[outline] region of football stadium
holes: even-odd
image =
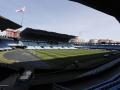
[[[89,43],[84,42],[78,38],[78,36],[54,32],[51,32],[46,30],[36,29],[28,27],[23,30],[20,29],[22,29],[22,25],[20,25],[11,20],[6,18],[7,17],[0,16],[0,90],[119,90],[120,86],[120,72],[119,74],[120,66],[119,68],[120,62],[120,43],[117,42],[117,43],[101,41],[100,43],[91,42]],[[75,1],[86,5],[94,8],[98,8],[98,10],[103,11],[108,14],[113,11],[106,9],[108,10],[101,9],[101,4],[102,2],[98,0],[100,2],[94,1],[96,2],[92,1],[81,0],[81,2],[78,1],[80,0],[72,0],[70,1]],[[111,15],[116,17],[118,17],[117,14],[114,15],[115,12],[109,14]],[[99,7],[94,7],[96,5]]]

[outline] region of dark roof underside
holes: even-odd
[[[97,10],[101,11],[105,13],[115,17],[120,21],[120,12],[119,11],[120,7],[119,3],[120,4],[119,0],[69,0],[72,1],[79,2],[80,3],[93,8]]]
[[[9,28],[12,29],[17,29],[23,27],[21,25],[17,24],[14,22],[1,16],[0,17],[0,30],[2,30],[2,31]]]
[[[55,41],[68,41],[70,39],[76,37],[72,35],[62,34],[57,33],[53,32],[50,32],[42,30],[29,28],[27,28],[21,32],[21,37],[25,39],[29,39],[40,40],[46,40],[50,41],[48,40]]]

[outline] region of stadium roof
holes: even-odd
[[[119,3],[120,5],[119,0],[69,0],[72,1],[79,2],[80,3],[93,8],[97,10],[101,11],[112,16],[116,17],[116,20],[117,18],[120,23],[120,12],[119,11],[120,7]]]
[[[14,22],[10,20],[5,18],[5,17],[0,16],[0,30],[2,30],[2,31],[9,28],[12,29],[17,29],[23,27],[21,25],[17,24]]]
[[[57,33],[55,32],[51,32],[43,30],[37,29],[27,28],[21,32],[21,36],[22,38],[33,39],[44,39],[49,40],[53,40],[57,41],[55,40],[62,41],[67,41],[72,38],[75,38],[76,36],[64,34]]]

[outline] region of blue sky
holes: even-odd
[[[4,16],[20,24],[22,15],[21,13],[16,13],[15,10],[24,6],[26,6],[26,10],[24,18],[23,27],[23,28],[28,27],[37,28],[35,29],[40,29],[62,33],[80,36],[82,38],[86,40],[91,39],[101,39],[99,38],[118,40],[120,39],[120,25],[117,20],[113,17],[100,12],[85,6],[77,3],[66,0],[0,0],[0,15]]]

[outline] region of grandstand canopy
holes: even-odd
[[[59,42],[64,42],[68,41],[72,38],[75,38],[76,36],[64,34],[57,33],[55,32],[51,32],[38,29],[26,28],[26,29],[22,31],[20,35],[21,35],[22,39],[35,40],[43,40],[56,42],[61,41]]]
[[[112,16],[116,17],[116,19],[118,19],[120,23],[120,12],[119,11],[120,7],[119,3],[120,5],[119,0],[69,0],[72,1],[79,2],[80,3],[93,8],[97,10],[101,11]]]
[[[14,22],[10,20],[5,18],[5,17],[0,16],[0,30],[2,30],[2,31],[9,28],[12,29],[17,29],[23,27],[21,25],[17,24]]]

